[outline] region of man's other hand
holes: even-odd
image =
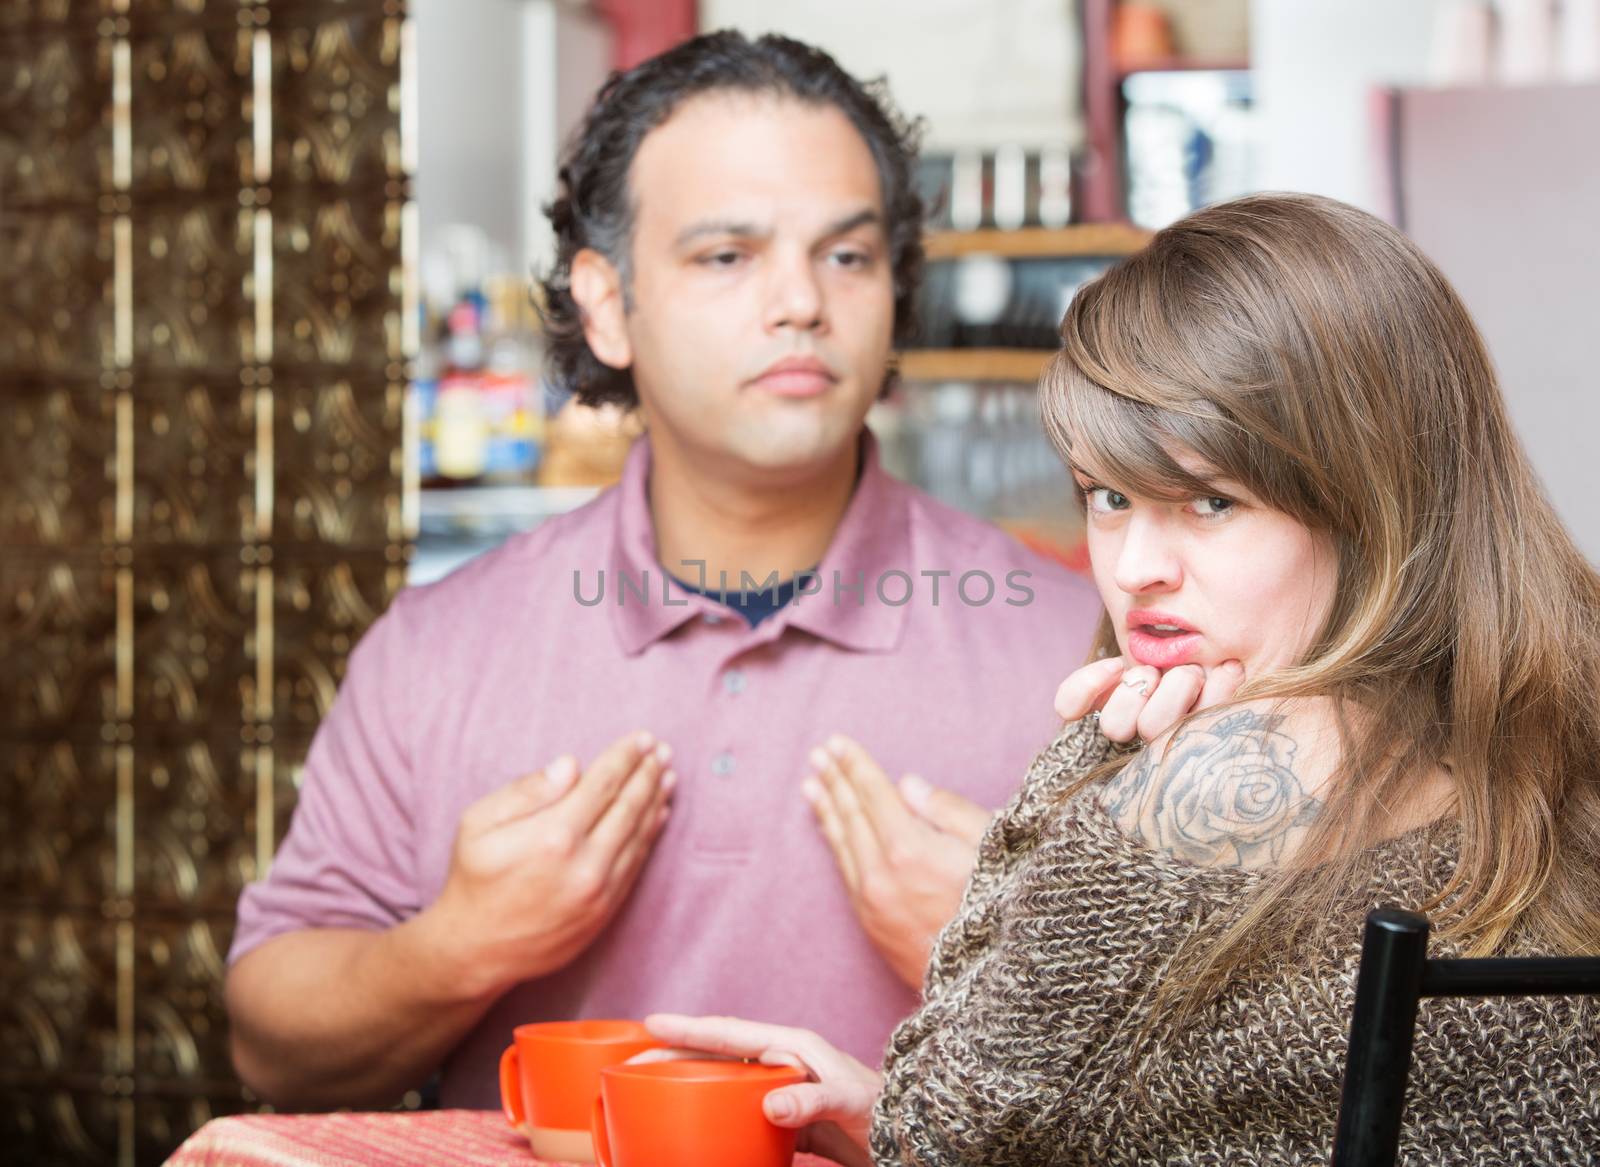
[[[905,983],[919,989],[933,941],[957,909],[976,856],[977,844],[990,820],[991,812],[961,796],[934,788],[917,776],[905,776],[897,788],[862,745],[839,734],[810,753],[812,771],[802,785],[844,880],[857,915],[872,941]]]

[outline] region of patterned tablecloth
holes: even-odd
[[[509,1126],[500,1112],[450,1110],[421,1112],[302,1115],[237,1115],[213,1120],[194,1133],[167,1162],[168,1167],[554,1167],[533,1157],[524,1138]],[[834,1167],[829,1160],[803,1154],[796,1157],[795,1167]]]

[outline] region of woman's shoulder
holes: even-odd
[[[1100,734],[1096,718],[1087,717],[1066,724],[1052,741],[1035,756],[1018,791],[996,817],[990,833],[995,843],[1010,848],[1034,838],[1057,814],[1063,799],[1100,764],[1128,751]]]

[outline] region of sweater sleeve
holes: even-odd
[[[995,1014],[992,987],[985,985],[984,964],[998,944],[1012,904],[1008,888],[1019,864],[1038,844],[1044,825],[1060,813],[1063,793],[1114,749],[1091,721],[1073,722],[1035,759],[1020,790],[995,818],[979,846],[978,858],[959,911],[937,941],[925,981],[925,1003],[894,1032],[885,1061],[885,1087],[875,1114],[872,1149],[876,1161],[887,1164],[960,1165],[990,1162],[986,1137],[970,1126],[975,1067],[969,1063],[985,1046],[984,1035],[1017,1022],[1032,1024],[1026,1017],[1001,1018]],[[995,1097],[988,1102],[1006,1108],[1007,1101]],[[1005,1163],[1023,1161],[1006,1156]]]

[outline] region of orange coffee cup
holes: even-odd
[[[594,1150],[590,1133],[591,1110],[600,1090],[600,1072],[643,1051],[663,1046],[639,1022],[618,1020],[585,1020],[526,1024],[513,1030],[514,1043],[503,1052],[500,1062],[500,1086],[503,1111],[509,1123],[526,1134],[535,1157],[572,1162],[594,1162]]]
[[[765,1117],[762,1104],[769,1091],[808,1080],[800,1069],[718,1060],[688,1059],[609,1067],[601,1071],[600,1097],[593,1103],[592,1128],[596,1156],[601,1167],[791,1167],[797,1131],[776,1126]]]

